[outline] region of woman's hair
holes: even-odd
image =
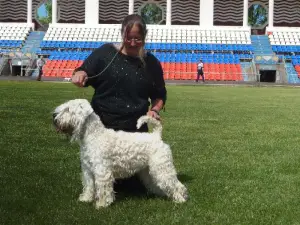
[[[127,35],[134,25],[137,25],[139,28],[142,39],[143,46],[140,50],[138,55],[141,60],[143,63],[144,65],[144,60],[145,50],[144,48],[147,31],[146,24],[143,18],[139,15],[135,14],[132,14],[125,17],[122,23],[121,32],[122,37],[123,41],[122,48],[124,47],[125,38],[127,38]]]

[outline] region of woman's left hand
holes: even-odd
[[[147,115],[156,119],[160,121],[161,119],[159,115],[156,111],[150,110],[147,112]]]

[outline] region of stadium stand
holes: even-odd
[[[34,62],[28,57],[31,53],[28,55],[28,52],[22,52],[22,48],[26,41],[28,36],[32,30],[32,24],[22,23],[0,23],[0,76],[4,70],[4,73],[9,73],[9,68],[15,65],[19,65],[19,67],[23,63],[28,65]],[[19,59],[22,58],[22,60]],[[10,66],[9,64],[10,61]]]
[[[300,29],[300,25],[297,8],[299,4],[297,0],[288,0],[284,3],[278,0],[262,0],[258,2],[253,0],[236,1],[228,0],[225,5],[223,0],[203,1],[191,1],[159,0],[155,1],[137,0],[122,0],[122,4],[117,0],[106,1],[102,0],[75,0],[71,6],[67,0],[53,0],[52,23],[48,27],[40,26],[36,12],[44,1],[38,0],[28,0],[19,4],[12,4],[12,8],[6,0],[0,0],[1,4],[6,6],[0,9],[0,74],[9,74],[12,70],[2,73],[8,64],[12,67],[21,67],[21,71],[26,71],[25,75],[34,77],[36,74],[34,64],[35,59],[40,55],[44,55],[47,61],[44,67],[44,78],[70,78],[72,71],[86,59],[93,50],[106,43],[118,43],[122,41],[120,31],[120,21],[129,13],[141,13],[142,8],[148,4],[155,4],[161,11],[161,21],[156,25],[148,25],[148,31],[145,48],[156,56],[161,62],[166,80],[194,80],[196,75],[197,63],[200,59],[204,62],[204,69],[206,80],[217,81],[259,81],[261,71],[276,71],[276,82],[300,83]],[[268,12],[268,19],[258,36],[256,28],[248,26],[248,10],[254,4],[261,4]],[[36,31],[42,27],[43,31]],[[14,10],[17,14],[11,14]]]
[[[300,83],[300,79],[299,81],[300,75],[300,30],[292,29],[288,30],[281,30],[283,31],[276,30],[272,32],[269,32],[268,38],[272,46],[272,49],[277,55],[286,60],[286,68],[288,76],[289,83]]]
[[[3,53],[8,52],[14,49],[20,48],[24,42],[31,29],[30,25],[26,24],[18,23],[0,23],[0,52]]]
[[[239,81],[243,80],[242,71],[240,63],[240,59],[251,59],[253,49],[251,45],[250,33],[243,30],[201,30],[195,26],[173,26],[172,28],[163,26],[153,26],[149,25],[145,48],[153,53],[161,62],[165,75],[165,79],[176,80],[190,80],[195,78],[197,63],[201,58],[203,61],[207,80],[230,80]],[[121,42],[120,25],[100,25],[97,27],[73,27],[60,25],[60,27],[50,26],[41,44],[41,50],[36,53],[49,55],[49,60],[46,64],[44,74],[51,77],[57,76],[70,77],[75,65],[79,65],[90,54],[92,50],[106,43],[116,43]],[[61,70],[66,70],[62,74]]]

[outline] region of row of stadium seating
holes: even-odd
[[[276,31],[269,34],[269,37],[271,45],[300,45],[300,32],[278,31]]]
[[[174,62],[178,63],[183,62],[181,63],[190,62],[199,62],[200,59],[205,63],[227,64],[236,63],[240,63],[240,60],[239,55],[221,54],[189,54],[183,53],[171,54],[165,53],[167,54],[161,54],[155,53],[155,56],[162,62]]]
[[[291,61],[293,66],[294,67],[296,72],[297,72],[298,78],[300,78],[300,55],[292,55],[294,56],[290,56]]]
[[[72,76],[72,74],[73,70],[81,65],[83,61],[81,60],[48,60],[44,66],[43,68],[43,72],[44,76],[49,77],[59,77],[68,78]]]
[[[216,64],[204,63],[204,71],[206,80],[216,80],[239,81],[243,80],[242,74],[242,70],[240,64]],[[161,62],[162,67],[164,71],[164,78],[168,80],[194,80],[197,72],[197,63],[177,63]],[[58,77],[71,78],[73,70],[81,65],[83,61],[81,60],[48,60],[43,68],[44,76],[49,77]]]
[[[298,56],[292,56],[291,58],[293,65],[300,65],[300,55],[296,55]]]
[[[21,47],[21,46],[23,42],[24,41],[21,41],[17,40],[19,41],[13,40],[0,40],[0,47],[7,48],[16,48]]]
[[[155,56],[162,62],[181,63],[190,63],[197,62],[201,59],[204,63],[212,63],[217,65],[218,64],[231,64],[236,63],[236,64],[240,63],[239,58],[231,57],[232,58],[227,58],[219,57],[221,58],[209,57],[204,57],[200,55],[198,55],[197,57],[196,55],[196,60],[192,60],[195,58],[185,58],[178,56],[176,57],[178,58],[163,58],[160,56]],[[52,61],[56,63],[61,63],[65,61],[71,60],[72,61],[78,61],[86,59],[87,56],[83,55],[80,55],[82,56],[76,58],[74,57],[68,57],[58,56],[60,57],[51,56],[49,57],[49,61]]]
[[[24,24],[8,24],[6,25],[0,24],[0,40],[17,40],[24,41],[29,33],[31,29],[30,25]]]
[[[239,63],[241,58],[242,59],[252,59],[254,55],[248,54],[214,54],[208,53],[204,54],[188,53],[184,53],[176,52],[178,53],[170,52],[153,52],[153,53],[160,61],[165,62],[198,62],[202,58],[203,62],[212,63]],[[58,51],[54,51],[52,52],[48,52],[49,54],[49,59],[52,60],[83,60],[89,56],[87,55],[90,55],[92,51]]]
[[[299,53],[300,53],[300,45],[287,46],[279,45],[272,45],[272,50],[276,53],[280,53],[278,54],[286,52],[292,53],[290,52]]]
[[[164,58],[170,58],[189,59],[193,58],[204,59],[246,59],[253,58],[253,55],[251,54],[228,54],[213,53],[215,54],[209,53],[200,53],[202,54],[194,53],[186,53],[176,52],[178,53],[170,52],[153,52],[153,53],[155,56],[163,59]]]
[[[146,49],[151,50],[163,50],[161,51],[178,50],[211,51],[231,51],[252,52],[254,48],[250,45],[242,44],[234,44],[230,45],[222,44],[210,44],[178,43],[147,43],[145,46]],[[71,48],[90,49],[97,48],[106,43],[107,42],[100,42],[76,41],[78,42],[70,41],[44,41],[40,44],[42,49],[48,49],[59,48],[66,49]]]
[[[300,56],[294,56],[292,59],[292,63],[297,73],[299,79],[300,77]]]
[[[194,43],[213,44],[246,44],[250,45],[252,41],[246,41],[226,40],[204,39],[158,39],[154,39],[146,38],[146,42],[149,43],[162,43],[160,42],[167,43]],[[104,42],[121,42],[122,40],[121,38],[117,37],[108,37],[102,36],[98,38],[78,38],[80,37],[69,38],[66,40],[62,40],[55,38],[46,38],[43,40],[50,41],[67,41],[71,42],[71,41],[75,42],[79,41],[80,42],[86,41],[91,42],[99,42],[97,41]]]
[[[225,58],[231,56],[236,57],[242,59],[251,59],[253,58],[253,54],[233,54],[221,53],[223,54],[217,53],[219,54],[215,53],[214,54],[210,53],[182,53],[173,51],[171,52],[163,52],[153,51],[149,51],[155,54],[155,55],[159,57],[160,55],[163,59],[164,58],[170,57],[168,56],[174,57],[179,54],[185,55],[186,58],[193,58],[198,55],[202,58],[204,57],[215,56],[221,57]],[[37,54],[50,56],[50,58],[56,57],[54,58],[57,59],[72,59],[72,56],[75,60],[76,57],[86,56],[89,55],[92,51],[87,50],[75,51],[65,50],[67,51],[47,50],[40,50],[36,52]],[[286,56],[289,57],[291,56]]]
[[[160,26],[160,28],[156,28],[151,25],[148,29],[148,34],[163,36],[170,34],[174,35],[189,36],[202,36],[221,37],[225,36],[232,37],[250,37],[248,31],[240,31],[236,30],[232,31],[228,30],[203,30],[196,26],[192,27],[194,28],[180,26],[180,28],[173,25],[173,28]],[[111,34],[109,35],[116,34],[120,34],[121,26],[119,25],[111,25],[104,27],[89,28],[87,27],[49,27],[47,32],[49,35],[54,34],[77,34],[75,35],[82,34]]]
[[[205,79],[208,80],[217,81],[221,80],[228,81],[242,81],[243,79],[242,74],[242,70],[240,64],[219,64],[221,65],[214,64],[204,63],[204,69]],[[195,79],[197,72],[197,63],[166,63],[162,62],[162,67],[164,71],[164,78],[167,80],[191,80]]]
[[[164,27],[166,28],[162,28],[148,27],[148,33],[146,38],[146,42],[150,42],[179,43],[201,43],[234,44],[251,44],[250,33],[246,31],[242,31],[214,30],[201,30],[196,26],[192,28],[179,27],[173,28]],[[120,26],[116,25],[112,25],[111,27],[100,27],[96,28],[76,27],[73,28],[69,27],[50,27],[47,32],[44,38],[45,41],[92,41],[96,42],[100,41],[109,42],[121,42]]]
[[[295,69],[297,73],[299,79],[300,77],[300,65],[297,65],[296,64]]]

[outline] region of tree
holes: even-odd
[[[248,24],[253,27],[259,27],[265,25],[268,19],[267,16],[267,11],[263,6],[258,4],[254,4],[249,8],[248,19]]]
[[[46,25],[52,22],[52,1],[50,0],[48,0],[44,3],[46,11],[46,16],[42,16],[38,15],[38,20],[39,20],[41,24]]]
[[[159,7],[154,3],[149,3],[147,4],[146,4],[142,7],[140,12],[141,14],[141,15],[147,24],[158,24],[163,20],[162,15],[162,9]]]

